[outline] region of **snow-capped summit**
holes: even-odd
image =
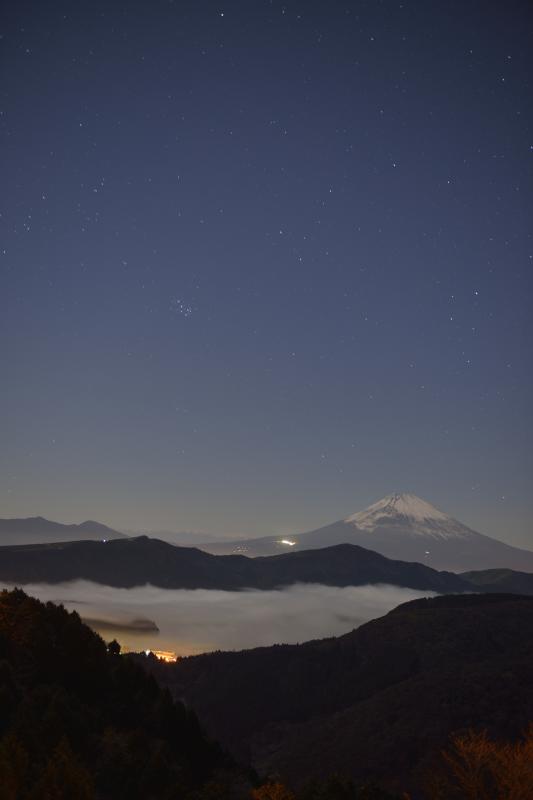
[[[425,563],[437,569],[457,571],[504,568],[533,572],[533,552],[517,548],[477,532],[414,494],[395,493],[386,496],[366,509],[341,520],[305,533],[294,534],[289,537],[274,536],[230,542],[208,544],[204,549],[214,553],[238,553],[250,556],[267,556],[282,552],[321,548],[344,543],[354,544],[375,551],[392,559]]]
[[[379,527],[400,526],[404,529],[407,525],[412,533],[446,538],[466,535],[470,531],[466,527],[428,502],[413,494],[405,493],[394,493],[383,498],[366,509],[349,516],[344,522],[351,524],[364,531],[371,531]]]
[[[386,496],[363,511],[358,512],[347,518],[345,522],[354,522],[360,527],[367,527],[369,521],[388,516],[401,516],[416,520],[435,519],[446,520],[451,518],[439,510],[434,506],[414,494],[406,493],[395,493]]]

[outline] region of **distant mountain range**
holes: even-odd
[[[187,547],[199,547],[199,543],[205,540],[207,535],[197,532],[162,530],[134,530],[128,529],[123,532],[130,537],[137,537],[143,535],[168,542],[175,545]],[[223,534],[220,535],[212,534],[213,540],[220,541],[233,541],[234,536]]]
[[[318,583],[333,586],[353,586],[371,584],[387,584],[442,593],[468,591],[472,586],[456,574],[436,571],[426,565],[393,560],[355,545],[345,544],[317,550],[286,553],[271,557],[249,558],[240,555],[216,556],[194,548],[185,548],[142,536],[125,539],[0,547],[0,579],[7,583],[24,584],[40,582],[55,583],[79,579],[84,579],[111,586],[128,588],[148,583],[162,588],[211,589],[240,590],[248,588],[271,589],[296,583]]]
[[[38,516],[36,517],[7,519],[0,519],[0,545],[9,545],[39,543],[65,542],[81,540],[95,540],[127,538],[125,534],[112,529],[107,526],[92,520],[88,520],[79,524],[64,524],[56,522]]]
[[[239,652],[221,652],[181,659],[175,665],[164,665],[153,658],[137,657],[158,679],[197,713],[206,730],[240,759],[247,760],[261,773],[274,774],[296,786],[332,773],[350,776],[358,782],[380,781],[392,788],[403,788],[416,796],[440,760],[440,754],[453,732],[486,729],[491,737],[514,740],[522,734],[533,717],[533,598],[499,594],[437,597],[409,602],[341,637],[293,645],[282,645]]]
[[[502,569],[533,573],[533,551],[518,548],[476,532],[415,495],[409,494],[391,494],[363,511],[353,514],[345,519],[306,533],[236,540],[219,539],[208,543],[198,543],[199,535],[191,533],[173,534],[169,532],[162,533],[161,538],[184,547],[196,547],[212,555],[244,555],[250,557],[270,556],[329,547],[340,544],[352,544],[381,554],[390,559],[421,563],[438,570],[457,572]],[[136,538],[94,521],[68,525],[50,521],[41,516],[25,519],[0,519],[0,545],[13,545]]]
[[[157,531],[138,531],[129,530],[119,531],[93,520],[88,520],[79,524],[65,524],[49,520],[41,516],[25,518],[0,519],[0,546],[8,545],[78,541],[126,538],[146,535],[182,546],[195,547],[206,536],[196,532],[178,532],[165,530]],[[218,537],[215,533],[213,538],[222,541],[229,539],[227,535]]]
[[[533,572],[533,552],[517,548],[476,532],[413,494],[391,494],[363,511],[313,531],[286,537],[273,536],[229,542],[214,542],[198,545],[203,549],[214,554],[240,553],[250,556],[265,556],[282,552],[322,548],[341,543],[351,543],[380,553],[390,558],[424,563],[438,570],[464,571],[503,568]]]
[[[194,548],[185,548],[142,536],[132,538],[0,547],[0,582],[22,585],[32,583],[55,583],[83,579],[110,586],[128,588],[148,584],[169,589],[201,589],[240,590],[249,588],[267,590],[299,583],[312,583],[338,587],[385,584],[439,593],[484,592],[507,592],[533,594],[533,574],[501,570],[471,572],[460,575],[444,571],[437,571],[423,564],[389,559],[377,553],[355,545],[343,544],[321,549],[291,552],[269,557],[215,556]]]

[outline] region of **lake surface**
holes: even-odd
[[[361,624],[386,613],[399,604],[431,593],[383,585],[338,588],[315,584],[299,584],[273,591],[248,590],[239,592],[204,590],[167,590],[148,585],[131,589],[120,589],[83,581],[75,581],[56,585],[33,584],[22,587],[26,592],[43,600],[61,603],[69,610],[75,610],[107,641],[116,638],[126,650],[159,650],[172,651],[179,655],[195,654],[219,649],[234,650],[278,643],[294,643],[346,633]]]

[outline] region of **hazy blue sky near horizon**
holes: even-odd
[[[4,158],[1,248],[2,440],[0,516],[42,515],[65,522],[94,518],[119,528],[191,530],[254,535],[303,531],[349,515],[394,490],[415,492],[473,527],[516,544],[532,545],[532,430],[531,317],[533,150],[531,71],[533,15],[527,2],[299,2],[253,1],[21,2],[5,6],[2,28],[0,133]]]

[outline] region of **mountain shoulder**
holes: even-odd
[[[220,652],[185,658],[173,665],[147,665],[176,697],[182,698],[196,711],[207,730],[234,753],[262,771],[276,772],[298,785],[310,778],[321,779],[334,772],[360,782],[381,780],[391,789],[405,788],[417,792],[433,762],[454,732],[485,729],[496,739],[517,739],[533,718],[533,598],[512,594],[478,594],[434,597],[409,602],[343,636],[296,645],[287,645],[237,652]]]

